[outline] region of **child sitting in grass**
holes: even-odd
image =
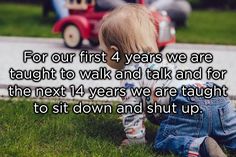
[[[202,97],[184,97],[180,91],[177,96],[173,97],[168,96],[164,97],[157,97],[153,95],[152,97],[136,97],[132,96],[129,89],[137,87],[148,87],[153,90],[157,87],[175,87],[179,89],[184,85],[198,88],[200,85],[202,88],[209,87],[213,87],[214,83],[195,81],[155,80],[147,80],[144,75],[141,80],[124,80],[121,82],[121,86],[127,88],[127,95],[121,99],[123,99],[123,104],[131,104],[135,105],[141,102],[148,104],[156,102],[163,105],[175,103],[177,106],[177,114],[167,114],[161,122],[154,144],[154,148],[159,152],[171,152],[177,155],[188,157],[192,156],[211,157],[225,157],[226,155],[218,144],[222,144],[228,150],[235,152],[236,150],[236,115],[232,105],[227,97],[222,97],[216,96],[210,99],[206,99]],[[132,63],[128,65],[125,65],[125,54],[138,53],[158,53],[157,42],[157,33],[152,19],[149,12],[143,6],[135,5],[128,5],[116,9],[103,19],[99,34],[100,47],[107,55],[107,64],[114,69],[134,70],[141,67],[143,71],[148,68],[157,70],[164,66],[174,71],[174,68],[170,65],[162,63]],[[141,144],[146,143],[144,122],[145,114],[135,114],[131,113],[122,115],[124,128],[127,138],[123,140],[122,145]],[[198,104],[202,111],[202,113],[193,115],[183,114],[180,110],[180,105],[190,105],[193,104]],[[111,58],[118,50],[119,52],[121,60],[118,62],[112,60]]]

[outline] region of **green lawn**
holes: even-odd
[[[3,157],[175,157],[172,155],[161,155],[152,150],[152,144],[156,135],[157,126],[155,126],[148,122],[145,124],[147,129],[146,137],[149,144],[146,145],[137,145],[124,148],[119,148],[121,142],[125,137],[122,124],[118,114],[116,114],[114,110],[113,114],[75,114],[71,112],[68,114],[52,114],[50,110],[47,114],[35,114],[33,111],[33,101],[22,99],[18,100],[0,100],[0,156]],[[40,101],[48,105],[51,110],[53,103]],[[69,111],[71,111],[72,104],[69,104]],[[235,155],[230,155],[228,156],[232,157]]]
[[[236,22],[235,18],[236,16],[236,11],[225,11],[203,10],[201,11],[193,11],[189,20],[187,27],[178,28],[177,33],[177,42],[194,43],[222,44],[236,45]],[[42,37],[59,37],[61,36],[52,34],[51,30],[53,25],[55,21],[55,17],[52,13],[49,18],[42,18],[42,10],[40,6],[29,5],[15,4],[5,3],[1,3],[0,16],[0,35],[9,36],[19,36]]]
[[[39,156],[42,157],[53,156],[62,157],[66,156],[70,157],[74,156],[87,157],[143,157],[149,157],[160,156],[152,150],[151,144],[155,135],[156,129],[157,128],[148,123],[148,131],[149,144],[145,146],[134,146],[123,149],[119,149],[119,145],[124,137],[123,128],[117,114],[106,114],[96,115],[92,114],[86,115],[77,115],[73,113],[65,115],[57,115],[53,114],[37,115],[33,113],[32,102],[24,100],[17,101],[9,100],[5,101],[0,99],[0,156],[29,157]]]
[[[5,3],[0,3],[1,8],[0,11],[0,35],[9,36],[19,36],[40,37],[57,37],[51,32],[53,24],[56,22],[55,16],[52,14],[50,14],[49,18],[43,18],[42,15],[42,9],[40,6],[30,5],[17,4]]]
[[[235,18],[236,16],[236,12],[234,11],[215,11],[212,10],[208,11],[194,11],[191,15],[188,22],[188,26],[186,27],[179,28],[177,31],[177,42],[198,43],[219,44],[227,44],[236,45],[236,22]]]

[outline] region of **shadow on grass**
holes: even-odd
[[[116,116],[105,114],[107,115],[99,115],[92,114],[88,115],[83,115],[83,132],[86,135],[94,138],[98,138],[98,137],[104,140],[106,140],[115,144],[115,145],[119,145],[121,142],[124,137],[125,139],[125,133],[124,135],[123,127],[119,120],[115,118]]]
[[[118,115],[107,115],[109,114],[103,115],[91,114],[89,115],[83,115],[83,133],[91,137],[99,137],[102,139],[107,140],[113,143],[118,146],[121,144],[122,140],[126,138],[123,126],[120,120],[118,120]],[[149,145],[152,145],[154,141],[156,134],[157,126],[152,125],[149,121],[145,125],[147,126],[146,133],[146,138],[148,142]],[[80,125],[79,128],[81,127]]]

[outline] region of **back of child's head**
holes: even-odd
[[[144,6],[132,4],[128,4],[130,5],[123,6],[116,9],[110,13],[103,19],[99,35],[103,41],[106,47],[116,46],[120,52],[127,53],[134,53],[147,52],[145,53],[151,52],[153,53],[158,51],[157,45],[156,40],[157,42],[157,33],[156,28],[154,22],[150,13]]]

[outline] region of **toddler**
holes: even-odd
[[[180,90],[183,85],[196,88],[200,88],[213,87],[214,83],[198,81],[193,81],[157,80],[147,80],[145,76],[140,80],[129,79],[121,81],[121,86],[127,88],[127,95],[122,98],[124,104],[131,104],[135,105],[141,102],[145,105],[153,104],[154,102],[165,105],[175,103],[177,106],[177,114],[171,114],[165,115],[162,121],[154,143],[154,148],[159,152],[171,152],[177,155],[187,157],[193,157],[197,156],[206,157],[224,157],[226,156],[218,144],[222,144],[230,151],[235,152],[236,148],[236,115],[232,105],[227,97],[214,97],[210,99],[206,99],[202,97],[184,97]],[[99,34],[100,47],[106,54],[107,64],[114,69],[135,70],[141,67],[144,75],[146,68],[157,70],[163,67],[167,67],[174,72],[175,67],[164,62],[160,63],[133,63],[125,66],[125,54],[138,53],[158,53],[157,43],[156,45],[157,37],[156,28],[151,15],[145,7],[132,4],[134,5],[127,5],[116,9],[103,19]],[[122,145],[139,144],[146,143],[145,136],[145,128],[144,124],[145,114],[135,114],[131,113],[122,115],[124,130],[128,139],[123,140]],[[156,87],[174,87],[179,89],[177,96],[173,97],[168,96],[164,97],[156,97],[153,92],[152,97],[132,97],[129,88],[139,88],[144,87],[148,87],[154,91]],[[201,114],[190,115],[184,114],[180,111],[180,105],[190,105],[192,104],[198,104],[202,111]],[[118,51],[120,59],[118,63],[110,58]]]

